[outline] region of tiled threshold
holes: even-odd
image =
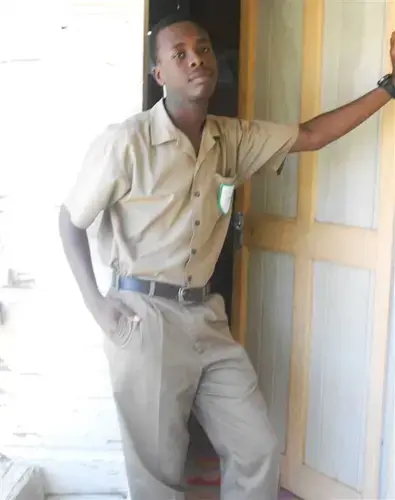
[[[124,496],[116,495],[57,495],[53,496],[48,496],[46,500],[125,500]],[[214,493],[207,493],[205,494],[191,494],[187,496],[187,500],[217,500],[220,498]],[[279,500],[298,500],[293,495],[283,490],[280,494]]]
[[[211,493],[208,493],[204,495],[195,494],[191,494],[187,496],[187,500],[219,500],[219,496],[215,493],[209,494]],[[284,490],[281,490],[278,500],[299,500],[295,497],[290,493]]]

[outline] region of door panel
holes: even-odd
[[[336,2],[326,0],[323,33],[322,84],[321,99],[321,110],[326,111],[335,108],[369,91],[384,72],[382,54],[383,46],[383,32],[386,16],[386,2]],[[318,167],[316,221],[369,228],[377,228],[377,189],[371,189],[377,186],[379,176],[380,134],[380,116],[378,113],[349,135],[321,151],[318,156]]]
[[[300,108],[302,56],[303,16],[303,3],[298,0],[287,0],[280,2],[273,0],[267,0],[260,5],[260,18],[262,22],[258,31],[257,45],[265,49],[257,57],[255,70],[256,90],[254,113],[254,118],[285,122],[299,122]],[[298,155],[292,155],[286,160],[287,166],[281,176],[273,176],[264,169],[256,175],[251,186],[251,205],[255,213],[262,213],[296,218],[297,208]]]
[[[329,262],[314,262],[313,267],[313,298],[311,324],[311,336],[309,368],[309,392],[306,427],[305,462],[309,467],[362,492],[364,468],[363,460],[366,437],[366,425],[368,394],[369,366],[372,344],[372,322],[374,287],[374,275],[368,270],[342,266]]]
[[[259,382],[269,409],[269,416],[279,440],[282,452],[286,451],[287,418],[292,331],[293,297],[294,257],[288,254],[263,251],[255,249],[251,251],[249,263],[248,296],[249,294],[248,308],[247,347],[258,375]]]
[[[394,211],[395,115],[394,104],[389,106],[347,137],[319,152],[290,157],[281,176],[260,173],[237,193],[238,208],[246,213],[243,247],[236,255],[233,326],[236,337],[246,344],[258,372],[259,380],[267,401],[270,415],[283,449],[282,484],[305,500],[378,498],[382,425],[382,408],[385,377]],[[303,121],[344,103],[374,87],[377,80],[388,68],[388,41],[395,22],[395,6],[393,2],[298,0],[289,5],[287,1],[255,0],[242,2],[244,23],[248,18],[252,30],[248,37],[242,34],[240,81],[241,91],[240,115],[248,119],[259,118],[284,122]],[[282,93],[286,98],[282,103],[278,96]],[[296,55],[289,58],[287,51]]]

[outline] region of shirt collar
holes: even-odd
[[[150,109],[150,130],[151,144],[157,146],[169,142],[178,140],[180,137],[180,132],[170,118],[165,108],[163,97]],[[207,139],[212,139],[212,143],[221,136],[212,116],[208,115],[205,124],[203,134]]]

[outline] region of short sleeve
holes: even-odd
[[[263,167],[279,172],[288,153],[296,141],[299,131],[299,125],[285,125],[262,121],[241,121],[240,124],[241,129],[238,156],[238,161],[237,174],[238,182],[242,183]]]
[[[127,173],[128,149],[128,137],[126,131],[117,126],[110,126],[92,142],[86,154],[75,183],[64,202],[65,207],[69,211],[72,223],[78,228],[87,229],[101,212],[122,198],[130,190],[130,180]]]

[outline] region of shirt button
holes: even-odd
[[[196,225],[194,226],[200,226],[200,220],[196,220],[194,224]]]
[[[194,255],[198,252],[197,251],[196,249],[192,249],[191,252],[192,255]]]
[[[198,190],[194,192],[194,196],[197,197],[201,196],[200,195],[200,190],[199,192]]]
[[[203,353],[204,351],[204,349],[202,345],[198,342],[196,342],[195,345],[195,350],[199,353]]]

